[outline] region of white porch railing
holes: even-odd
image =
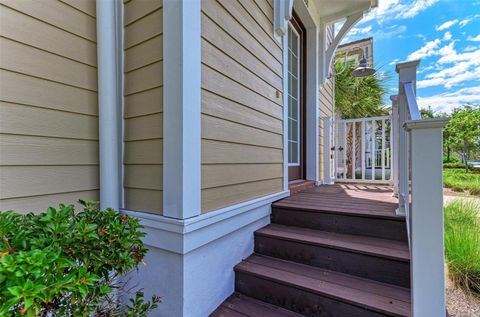
[[[399,75],[399,84],[398,95],[392,97],[392,112],[390,116],[384,117],[334,121],[330,118],[323,118],[325,135],[324,150],[324,182],[329,184],[333,181],[346,182],[367,182],[389,183],[393,185],[394,193],[399,199],[398,215],[405,215],[411,258],[411,283],[412,317],[438,317],[446,315],[445,292],[443,202],[443,173],[442,169],[443,151],[442,128],[448,121],[435,119],[422,119],[416,99],[416,70],[420,61],[414,61],[397,64],[396,70]]]
[[[334,168],[333,177],[335,181],[342,182],[375,183],[390,183],[392,179],[391,169],[393,156],[392,155],[392,133],[391,116],[384,116],[382,117],[375,117],[354,119],[334,120],[333,125],[334,145],[331,149],[333,154],[333,162]]]
[[[392,124],[394,133],[393,142],[394,190],[398,192],[399,206],[398,213],[405,215],[411,255],[411,274],[412,316],[416,317],[431,316],[446,316],[445,293],[444,248],[442,162],[443,157],[442,132],[442,127],[446,124],[446,120],[422,119],[417,104],[415,91],[416,77],[416,70],[420,61],[413,61],[396,65],[396,70],[399,75],[399,91],[398,96],[392,96]]]

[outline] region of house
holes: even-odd
[[[336,59],[342,60],[342,59],[346,58],[347,62],[353,62],[355,66],[364,56],[370,66],[374,64],[373,41],[372,37],[362,39],[358,40],[349,42],[339,45],[336,51]]]
[[[160,0],[38,0],[0,0],[0,210],[41,211],[49,206],[84,199],[99,199],[102,208],[111,207],[141,219],[148,234],[145,240],[148,247],[147,266],[132,274],[133,281],[149,294],[154,293],[164,298],[156,316],[206,316],[228,306],[219,306],[235,291],[235,266],[251,255],[254,249],[254,232],[270,224],[271,204],[290,196],[289,184],[309,188],[316,202],[330,201],[330,208],[355,196],[343,187],[311,186],[332,183],[330,151],[332,140],[332,76],[329,71],[336,48],[349,29],[377,4],[377,0],[190,0],[186,1]],[[434,155],[418,155],[419,148],[441,156],[441,121],[419,120],[415,99],[415,62],[397,65],[400,80],[398,97],[394,101],[398,158],[394,187],[401,203],[386,202],[388,207],[397,206],[399,214],[385,217],[410,232],[410,250],[404,240],[402,258],[387,259],[388,272],[402,274],[400,306],[382,302],[361,302],[366,298],[385,298],[378,294],[360,295],[365,290],[343,285],[342,289],[352,292],[349,301],[339,299],[338,294],[310,293],[292,300],[289,310],[308,309],[313,302],[297,302],[301,297],[320,303],[319,297],[328,302],[319,308],[335,316],[383,316],[400,307],[405,316],[439,316],[444,314],[441,164]],[[391,291],[398,288],[361,279],[361,284]],[[270,311],[281,303],[259,304],[258,299],[246,302]],[[335,37],[331,24],[344,17],[347,21]],[[359,190],[354,205],[363,198],[375,202],[370,193]],[[361,214],[361,224],[385,218]],[[412,306],[408,287],[411,273]],[[278,308],[278,314],[295,314]],[[302,220],[295,215],[288,220]],[[402,272],[394,270],[400,264]]]

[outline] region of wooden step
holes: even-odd
[[[234,293],[213,313],[209,317],[302,317],[304,316],[296,313],[274,305],[261,301],[255,299],[238,293]]]
[[[315,209],[304,207],[293,204],[279,202],[273,205],[271,219],[273,223],[284,225],[308,228],[332,232],[355,235],[360,235],[402,241],[407,241],[407,236],[405,218],[396,216],[390,212],[372,212],[368,210],[351,209],[323,210],[321,208]]]
[[[261,254],[310,265],[330,270],[357,276],[404,287],[410,287],[410,265],[408,244],[404,242],[362,236],[341,234],[304,228],[285,226],[276,224],[272,224],[255,231],[255,252]]]
[[[243,294],[298,313],[306,316],[315,317],[325,316],[348,317],[410,316],[410,293],[409,289],[373,281],[336,272],[269,257],[253,255],[235,267],[237,291]]]

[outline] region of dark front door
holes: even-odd
[[[304,124],[305,106],[304,78],[305,70],[305,59],[304,57],[305,51],[304,47],[305,43],[305,31],[299,20],[294,16],[289,24],[288,33],[288,97],[288,147],[289,181],[301,179],[305,179],[305,128]]]

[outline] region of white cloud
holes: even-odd
[[[462,20],[459,22],[459,25],[461,28],[467,25],[472,19],[471,18],[467,18]]]
[[[396,65],[399,61],[400,63],[400,59],[397,58],[393,60],[388,64],[391,65]]]
[[[478,49],[480,49],[480,47],[471,45],[467,46],[462,50],[465,52],[470,52],[474,51]]]
[[[448,31],[444,34],[443,40],[450,40],[452,38],[452,34]]]
[[[476,104],[480,103],[480,87],[468,87],[457,90],[453,92],[447,92],[428,97],[418,97],[417,99],[419,104],[422,108],[426,107],[431,106],[433,110],[438,111],[447,112],[451,112],[453,108],[467,103],[471,103]]]
[[[452,42],[438,50],[433,54],[441,57],[436,62],[436,67],[435,71],[426,75],[423,80],[417,81],[417,87],[422,88],[434,86],[443,86],[449,89],[454,86],[458,86],[467,81],[480,81],[480,50],[458,53],[454,46],[455,42]]]
[[[410,54],[407,58],[407,60],[413,60],[420,59],[426,57],[432,56],[436,54],[437,54],[439,46],[441,42],[441,40],[439,39],[435,39],[435,40],[427,42],[424,46]]]
[[[480,34],[475,37],[470,36],[467,38],[469,41],[480,42]]]
[[[404,19],[413,18],[421,12],[427,9],[432,6],[440,0],[383,0],[379,1],[378,6],[369,12],[363,19],[360,23],[364,23],[376,19],[380,23],[381,23],[387,20]]]
[[[445,30],[451,27],[457,23],[458,23],[458,21],[456,18],[455,20],[447,21],[440,25],[435,28],[438,32],[439,31]]]
[[[358,28],[353,28],[348,32],[348,36],[362,35],[368,33],[372,30],[372,26],[366,26],[368,27]]]

